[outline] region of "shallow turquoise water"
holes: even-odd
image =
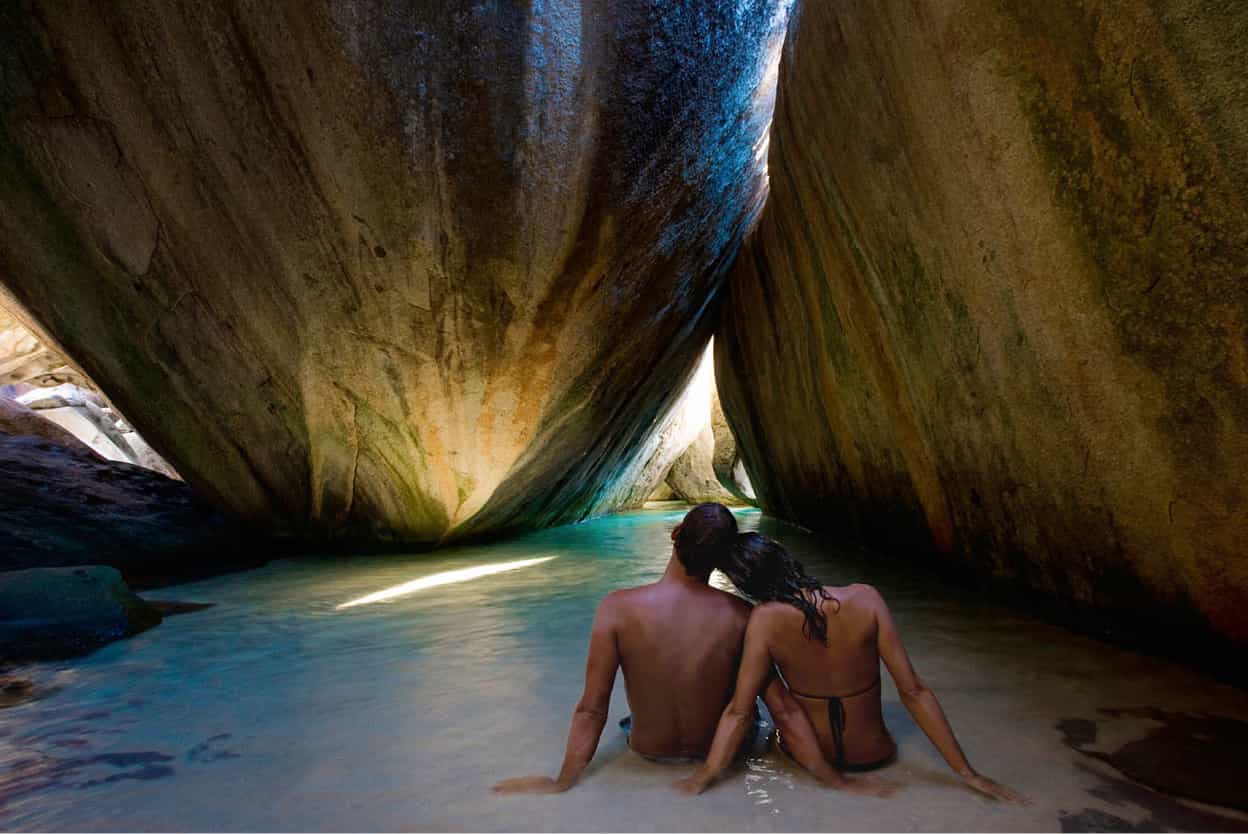
[[[742,512],[742,527],[762,526],[788,543],[825,582],[872,581],[885,592],[919,669],[935,687],[972,759],[981,769],[1037,797],[1036,806],[1017,810],[982,800],[957,785],[886,686],[886,713],[903,751],[890,773],[906,787],[893,801],[850,798],[819,789],[774,755],[759,757],[705,796],[691,800],[671,794],[666,784],[688,770],[645,763],[626,749],[614,723],[628,711],[619,684],[596,764],[579,787],[564,796],[498,798],[488,788],[501,777],[556,770],[571,709],[579,693],[588,628],[598,599],[613,589],[656,580],[670,555],[669,533],[681,511],[646,511],[550,530],[495,544],[418,555],[286,560],[252,571],[153,592],[151,597],[216,603],[212,609],[168,619],[158,628],[79,660],[27,669],[45,696],[0,712],[0,826],[6,829],[125,830],[613,829],[618,830],[960,829],[1055,829],[1060,813],[1093,806],[1133,819],[1131,808],[1094,795],[1106,782],[1062,742],[1055,723],[1064,717],[1095,717],[1099,708],[1144,705],[1205,709],[1248,719],[1245,694],[1156,659],[1114,649],[905,573],[891,572],[867,554],[838,551],[800,531]],[[339,609],[347,600],[431,574],[485,564],[554,556],[542,564],[423,591],[389,602]]]

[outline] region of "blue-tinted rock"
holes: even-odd
[[[17,661],[72,656],[87,653],[109,642],[130,636],[160,623],[161,615],[130,590],[116,569],[97,565],[59,568],[38,568],[0,573],[0,660]]]

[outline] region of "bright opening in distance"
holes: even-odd
[[[378,591],[336,606],[337,610],[368,604],[387,601],[433,587],[464,582],[490,575],[525,568],[552,560],[557,557],[550,556],[540,558],[505,562],[437,573]]]

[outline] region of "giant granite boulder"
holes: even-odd
[[[785,23],[785,0],[701,0],[665,5],[633,0],[553,0],[544,4],[290,0],[248,4],[180,0],[65,6],[37,0],[3,5],[0,21],[0,281],[180,474],[222,507],[298,534],[423,541],[573,520],[621,505],[710,333],[720,280],[765,193],[762,147],[772,102],[767,77]]]
[[[1248,641],[1248,95],[1248,5],[1188,0],[1097,2],[842,2],[806,0],[785,46],[770,153],[771,197],[755,238],[739,260],[717,345],[721,395],[764,510],[929,559],[934,555],[1075,604],[1119,609],[1151,622],[1209,626],[1241,645]]]

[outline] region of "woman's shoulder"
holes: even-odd
[[[773,623],[792,616],[801,616],[801,611],[789,603],[778,601],[756,603],[750,611],[750,626],[755,628],[764,626],[769,623]]]
[[[796,610],[791,604],[781,601],[768,601],[756,603],[752,609],[752,616],[763,618],[776,615],[787,610]]]
[[[849,585],[837,588],[830,587],[824,588],[844,604],[858,605],[869,608],[875,608],[884,602],[879,590],[872,585],[864,583],[854,583]]]

